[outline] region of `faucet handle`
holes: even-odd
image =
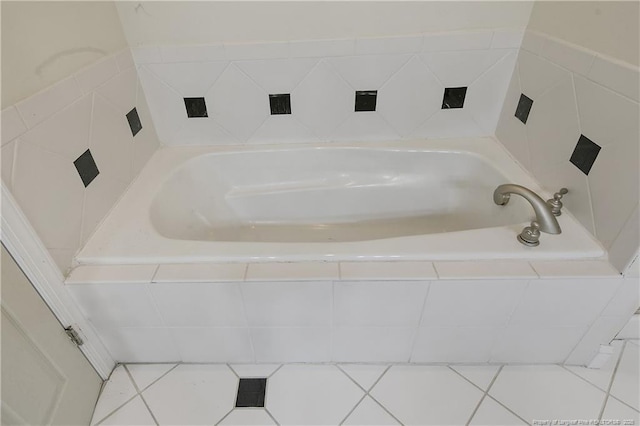
[[[553,199],[547,200],[547,203],[551,209],[551,212],[556,216],[561,216],[561,210],[564,204],[560,201],[564,195],[568,193],[568,188],[562,188],[554,194]]]
[[[518,241],[523,244],[530,247],[534,247],[539,245],[540,231],[540,226],[538,222],[532,220],[530,226],[524,228],[522,232],[517,236]]]

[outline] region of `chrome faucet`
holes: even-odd
[[[530,246],[538,246],[540,231],[551,234],[561,234],[561,229],[553,213],[551,207],[540,197],[528,188],[514,184],[504,184],[497,187],[493,195],[494,202],[499,205],[506,205],[509,201],[511,194],[516,194],[521,196],[527,200],[532,206],[536,215],[536,219],[518,235],[518,240],[523,244]]]

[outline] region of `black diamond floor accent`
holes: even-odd
[[[264,407],[265,397],[267,378],[240,378],[237,397],[235,407]]]

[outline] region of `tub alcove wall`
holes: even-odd
[[[638,306],[638,238],[638,12],[636,2],[484,2],[269,3],[249,2],[101,2],[85,19],[110,16],[112,45],[86,49],[73,38],[56,37],[64,16],[80,13],[69,3],[60,3],[58,14],[48,11],[51,48],[6,78],[26,78],[2,105],[2,178],[67,280],[64,290],[88,320],[87,325],[118,362],[331,362],[588,363],[620,330]],[[124,208],[120,200],[132,193],[171,149],[268,149],[268,144],[350,144],[436,140],[494,145],[548,197],[562,186],[570,187],[563,221],[574,217],[608,254],[597,257],[493,260],[471,255],[453,260],[385,258],[381,261],[262,262],[240,261],[184,264],[183,260],[148,262],[133,258],[116,263],[93,256],[91,248]],[[20,38],[20,49],[29,39],[9,36],[38,23],[39,7],[2,2],[3,86],[14,82],[5,79],[5,43]],[[376,92],[376,111],[353,111],[358,92]],[[291,114],[271,115],[270,95],[289,95]],[[582,136],[600,147],[597,156],[571,158]],[[33,177],[32,169],[51,173],[44,183]],[[531,101],[523,120],[521,94]],[[446,95],[465,87],[463,100]],[[100,174],[84,156],[88,149]]]

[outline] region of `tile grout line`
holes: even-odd
[[[606,393],[601,409],[599,413],[598,420],[601,420],[605,410],[610,394],[617,372],[619,366],[626,349],[627,341],[622,341],[624,342],[617,360],[607,388]]]
[[[138,396],[137,392],[135,395],[128,399],[123,403],[116,408],[107,415],[100,420],[100,421],[93,424],[94,426],[98,426],[102,424],[106,419],[110,417],[130,402]]]
[[[155,380],[148,385],[143,389],[139,392],[141,393],[145,391],[151,387],[153,385],[163,378],[180,365],[180,363],[176,363],[173,367],[168,370]]]
[[[497,378],[499,374],[503,367],[504,366],[500,366],[494,375],[488,386],[486,390],[484,390],[483,394],[478,403],[471,414],[468,420],[465,424],[468,426],[479,409],[481,405],[485,399],[487,395],[489,390]],[[461,375],[461,373],[454,369],[450,366],[448,366],[448,368]]]
[[[426,293],[424,297],[420,314],[415,330],[411,345],[408,362],[410,363],[416,346],[425,311],[427,304],[428,299],[433,285],[433,280],[425,281],[427,286]],[[438,273],[434,263],[432,261],[432,266],[438,277]],[[439,278],[435,279],[438,280]]]
[[[356,409],[362,402],[367,396],[367,395],[366,391],[362,396],[357,402],[346,415],[338,424],[338,425],[342,426],[344,423],[349,417]]]
[[[140,398],[144,404],[156,425],[160,425],[156,418],[154,414],[146,401],[143,396],[142,393],[139,388],[132,375],[126,365],[127,364],[123,364],[123,366],[129,378],[133,384],[137,392],[137,396],[140,396]]]
[[[274,422],[277,426],[280,426],[280,424],[271,413],[265,406],[264,409],[264,410]]]
[[[213,424],[216,426],[220,425],[220,423],[226,419],[234,410],[236,407],[234,406],[221,418],[216,422]]]
[[[599,390],[606,393],[608,389],[604,389],[593,383],[587,379],[581,376],[577,373],[570,369],[566,366],[563,364],[559,366],[576,377]]]
[[[372,395],[370,393],[381,380],[387,373],[391,369],[392,365],[388,365],[384,372],[380,376],[369,389],[366,393],[373,401],[395,420],[401,425],[405,424],[401,421],[389,410],[380,402]]]

